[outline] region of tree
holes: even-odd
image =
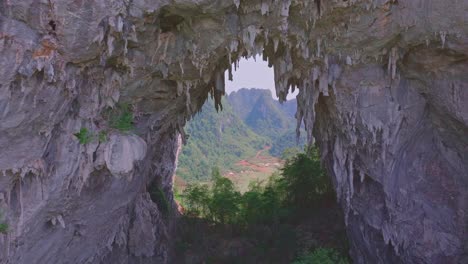
[[[208,209],[208,205],[211,199],[210,195],[210,191],[207,185],[195,184],[190,184],[184,191],[182,196],[183,198],[184,206],[188,214],[194,216],[201,217],[206,217],[209,213]]]
[[[317,206],[322,202],[324,198],[328,198],[333,193],[329,178],[327,176],[321,167],[318,152],[316,148],[312,148],[305,153],[300,153],[294,158],[287,161],[283,169],[282,168],[283,183],[286,189],[286,197],[285,201],[288,206],[295,209],[297,213],[311,206]]]
[[[293,158],[298,155],[301,151],[298,147],[289,147],[285,149],[284,150],[281,156],[281,158],[284,160],[288,160],[292,158]]]
[[[220,222],[221,224],[230,223],[235,223],[239,212],[239,204],[241,195],[240,192],[236,191],[233,182],[227,178],[221,176],[219,168],[213,168],[212,175],[212,180],[213,184],[212,189],[212,197],[210,205],[210,213],[214,221]]]

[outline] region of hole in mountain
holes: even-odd
[[[48,24],[49,25],[52,32],[55,32],[56,30],[56,26],[57,26],[55,21],[54,20],[50,20]]]
[[[248,58],[250,59],[241,59],[237,67],[234,64],[233,69],[233,79],[234,80],[230,81],[228,72],[227,70],[225,74],[226,84],[226,93],[229,94],[240,89],[245,88],[256,88],[270,91],[273,99],[278,101],[278,98],[275,91],[274,74],[273,68],[269,67],[267,62],[260,59]],[[298,90],[296,90],[292,93],[288,94],[287,99],[295,101],[295,99],[298,93]]]
[[[282,103],[278,101],[274,87],[274,76],[273,69],[268,67],[268,63],[259,59],[242,59],[239,63],[233,66],[233,81],[229,81],[228,70],[225,74],[226,84],[226,96],[222,98],[223,110],[218,112],[213,108],[213,103],[211,98],[205,103],[200,112],[186,125],[186,132],[189,137],[187,145],[183,147],[176,175],[186,181],[210,180],[212,167],[218,167],[223,175],[231,178],[242,190],[246,190],[251,180],[265,180],[283,164],[285,150],[296,153],[303,149],[305,141],[301,139],[300,144],[296,144],[296,136],[295,132],[296,122],[295,116],[297,104],[295,97],[298,93],[288,95],[288,100]]]
[[[175,198],[184,217],[180,226],[178,256],[183,257],[193,254],[202,259],[211,259],[215,263],[230,263],[234,258],[236,263],[289,263],[306,251],[312,251],[311,243],[313,239],[323,239],[324,245],[338,249],[330,253],[346,255],[346,247],[343,243],[346,239],[341,213],[335,201],[335,196],[330,180],[321,167],[317,149],[305,147],[305,139],[296,140],[296,93],[288,96],[285,102],[279,103],[274,87],[274,72],[267,62],[242,59],[232,69],[233,80],[229,82],[229,71],[225,73],[227,95],[221,98],[222,111],[217,111],[213,106],[213,99],[209,98],[200,111],[184,128],[189,137],[179,156],[174,186]],[[252,244],[260,245],[263,249],[258,251]],[[222,252],[227,252],[240,255],[227,256]],[[234,250],[228,243],[237,243]],[[212,245],[218,245],[208,252]],[[220,240],[230,242],[222,244]],[[306,225],[309,229],[303,230]]]

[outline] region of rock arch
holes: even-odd
[[[467,56],[468,50],[467,3],[454,0],[401,1],[369,0],[339,1],[262,0],[90,1],[0,1],[0,139],[1,205],[11,226],[8,235],[0,235],[1,259],[14,263],[151,263],[168,261],[173,219],[163,217],[146,192],[147,186],[156,178],[168,197],[172,197],[171,184],[179,143],[178,136],[187,120],[198,111],[210,93],[217,103],[224,92],[224,73],[242,56],[261,56],[274,66],[277,95],[283,100],[290,89],[299,88],[297,122],[305,122],[309,140],[316,139],[346,215],[355,263],[452,263],[466,259],[467,246],[468,128]],[[80,145],[72,135],[83,127],[96,134],[109,126],[105,111],[119,101],[131,103],[135,116],[135,137],[109,128],[113,140]],[[139,145],[123,148],[120,157],[135,157],[134,164],[113,176],[110,169],[112,156],[105,150],[119,148],[116,142],[135,142]],[[54,22],[52,35],[50,21]]]

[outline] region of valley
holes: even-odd
[[[242,89],[232,93],[223,100],[223,111],[217,113],[212,106],[213,102],[209,100],[202,110],[187,126],[188,142],[182,149],[176,174],[181,180],[176,182],[203,182],[208,181],[213,167],[219,168],[222,174],[232,180],[240,190],[246,190],[251,181],[266,181],[269,176],[277,171],[284,163],[283,151],[287,149],[297,152],[304,148],[305,142],[301,137],[299,144],[295,144],[295,140],[281,140],[281,138],[295,138],[295,123],[294,114],[296,110],[296,101],[292,100],[281,104],[272,98],[270,90],[253,88],[251,89]]]

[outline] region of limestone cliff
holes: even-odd
[[[217,109],[224,90],[224,71],[232,69],[240,58],[260,55],[274,67],[277,95],[283,100],[289,91],[299,88],[297,122],[304,122],[310,141],[315,136],[345,212],[355,263],[462,263],[467,261],[468,214],[468,1],[462,0],[328,0],[159,0],[24,0],[20,1],[0,0],[0,206],[9,228],[7,234],[0,234],[1,261],[7,263],[169,263],[172,216],[163,214],[146,190],[155,185],[172,201],[171,185],[177,154],[179,133],[185,139],[183,125],[202,105],[209,93],[215,98]],[[128,133],[114,128],[108,114],[118,108],[117,102],[129,104],[134,116],[135,129]],[[83,128],[93,135],[106,131],[108,140],[99,140],[94,136],[82,145],[74,134]]]

